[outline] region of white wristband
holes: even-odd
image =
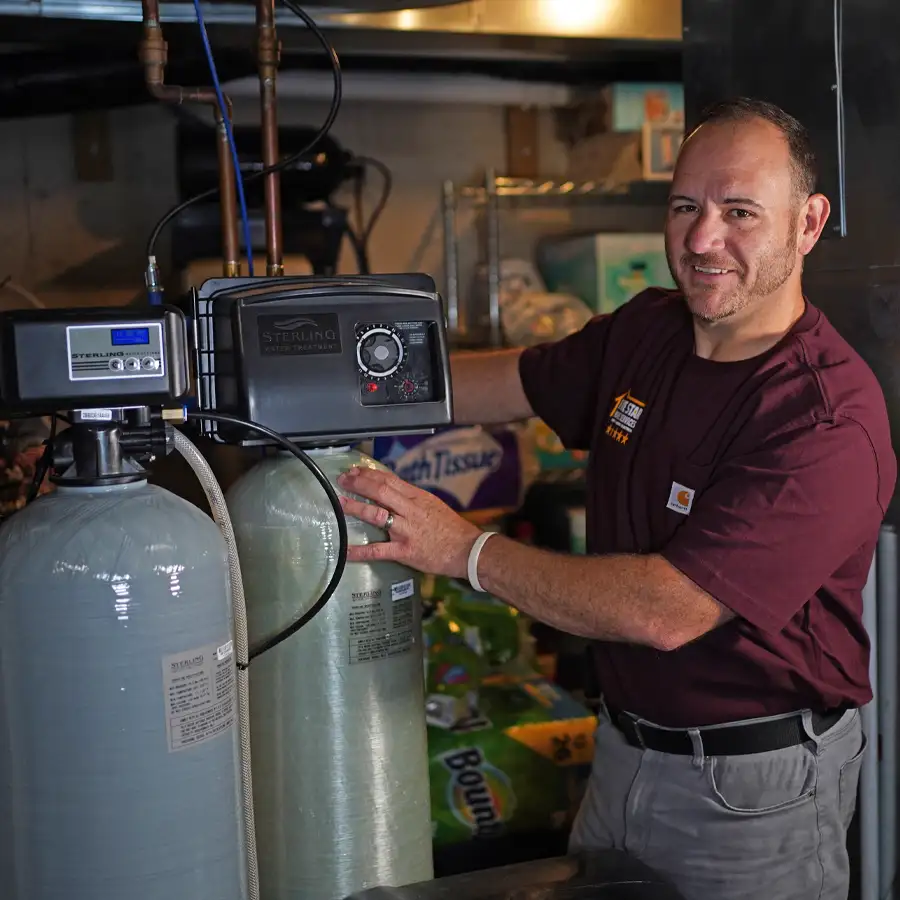
[[[480,583],[477,576],[477,565],[482,550],[487,540],[496,534],[496,532],[487,531],[479,535],[469,553],[467,567],[467,573],[469,582],[473,589],[478,592],[486,592]]]

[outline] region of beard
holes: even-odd
[[[786,240],[781,244],[769,247],[758,257],[755,276],[748,282],[746,270],[735,262],[714,254],[695,254],[685,253],[680,259],[680,267],[682,271],[695,266],[726,269],[733,271],[737,284],[728,288],[712,285],[690,284],[678,275],[679,266],[674,265],[670,255],[668,261],[672,276],[684,296],[690,312],[696,319],[708,323],[715,323],[731,317],[755,302],[771,295],[784,285],[793,272],[796,265],[796,242],[797,226],[793,222]]]

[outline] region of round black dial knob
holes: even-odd
[[[423,394],[427,394],[428,388],[428,380],[425,375],[414,371],[407,371],[397,375],[393,383],[395,395],[402,401],[416,401],[421,399]]]
[[[369,329],[360,336],[357,342],[357,360],[360,368],[364,374],[377,378],[385,378],[395,373],[404,360],[405,350],[402,340],[396,332],[387,327],[377,326]]]

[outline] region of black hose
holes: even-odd
[[[57,432],[58,418],[61,418],[56,414],[52,414],[50,432],[45,444],[44,450],[35,467],[31,484],[26,499],[26,505],[30,504],[37,498],[44,480],[52,464],[53,447]]]
[[[268,438],[291,453],[303,463],[322,487],[331,503],[337,519],[339,542],[335,569],[322,594],[308,610],[280,631],[249,649],[248,662],[278,645],[295,634],[318,614],[335,592],[343,574],[347,562],[348,538],[346,519],[337,494],[327,477],[314,460],[294,443],[268,427],[228,414],[187,411],[187,419],[201,420],[244,427]]]
[[[368,156],[354,156],[352,162],[375,169],[382,175],[382,191],[379,199],[367,223],[363,224],[361,217],[358,226],[360,230],[359,235],[364,247],[368,248],[368,242],[376,224],[389,200],[393,185],[393,176],[388,166],[379,160]]]

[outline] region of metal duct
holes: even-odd
[[[453,5],[464,1],[462,0],[316,0],[315,5],[321,9],[344,13],[364,13],[395,12],[407,9],[421,9]]]
[[[597,3],[586,0],[427,0],[316,0],[303,8],[323,27],[350,30],[375,30],[385,32],[473,35],[498,35],[540,38],[604,39],[618,41],[661,42],[681,41],[682,31],[681,0],[603,0]],[[106,0],[102,4],[89,0],[0,0],[0,16],[80,20],[135,22],[141,21],[141,0]],[[208,24],[253,24],[254,5],[243,0],[223,0],[210,4],[204,15]],[[196,14],[190,1],[161,2],[161,22],[193,22]],[[278,27],[303,28],[303,22],[279,8]]]
[[[17,54],[4,57],[0,72],[0,120],[39,115],[54,115],[96,109],[107,109],[150,103],[143,72],[134,49],[140,37],[140,29],[138,25],[131,45],[127,45],[123,54],[105,57],[101,54],[90,54],[79,48]],[[202,83],[209,78],[208,64],[199,56],[188,58],[177,56],[168,67],[172,78],[180,83]],[[252,59],[223,52],[217,54],[217,64],[223,81],[247,75],[252,69]]]

